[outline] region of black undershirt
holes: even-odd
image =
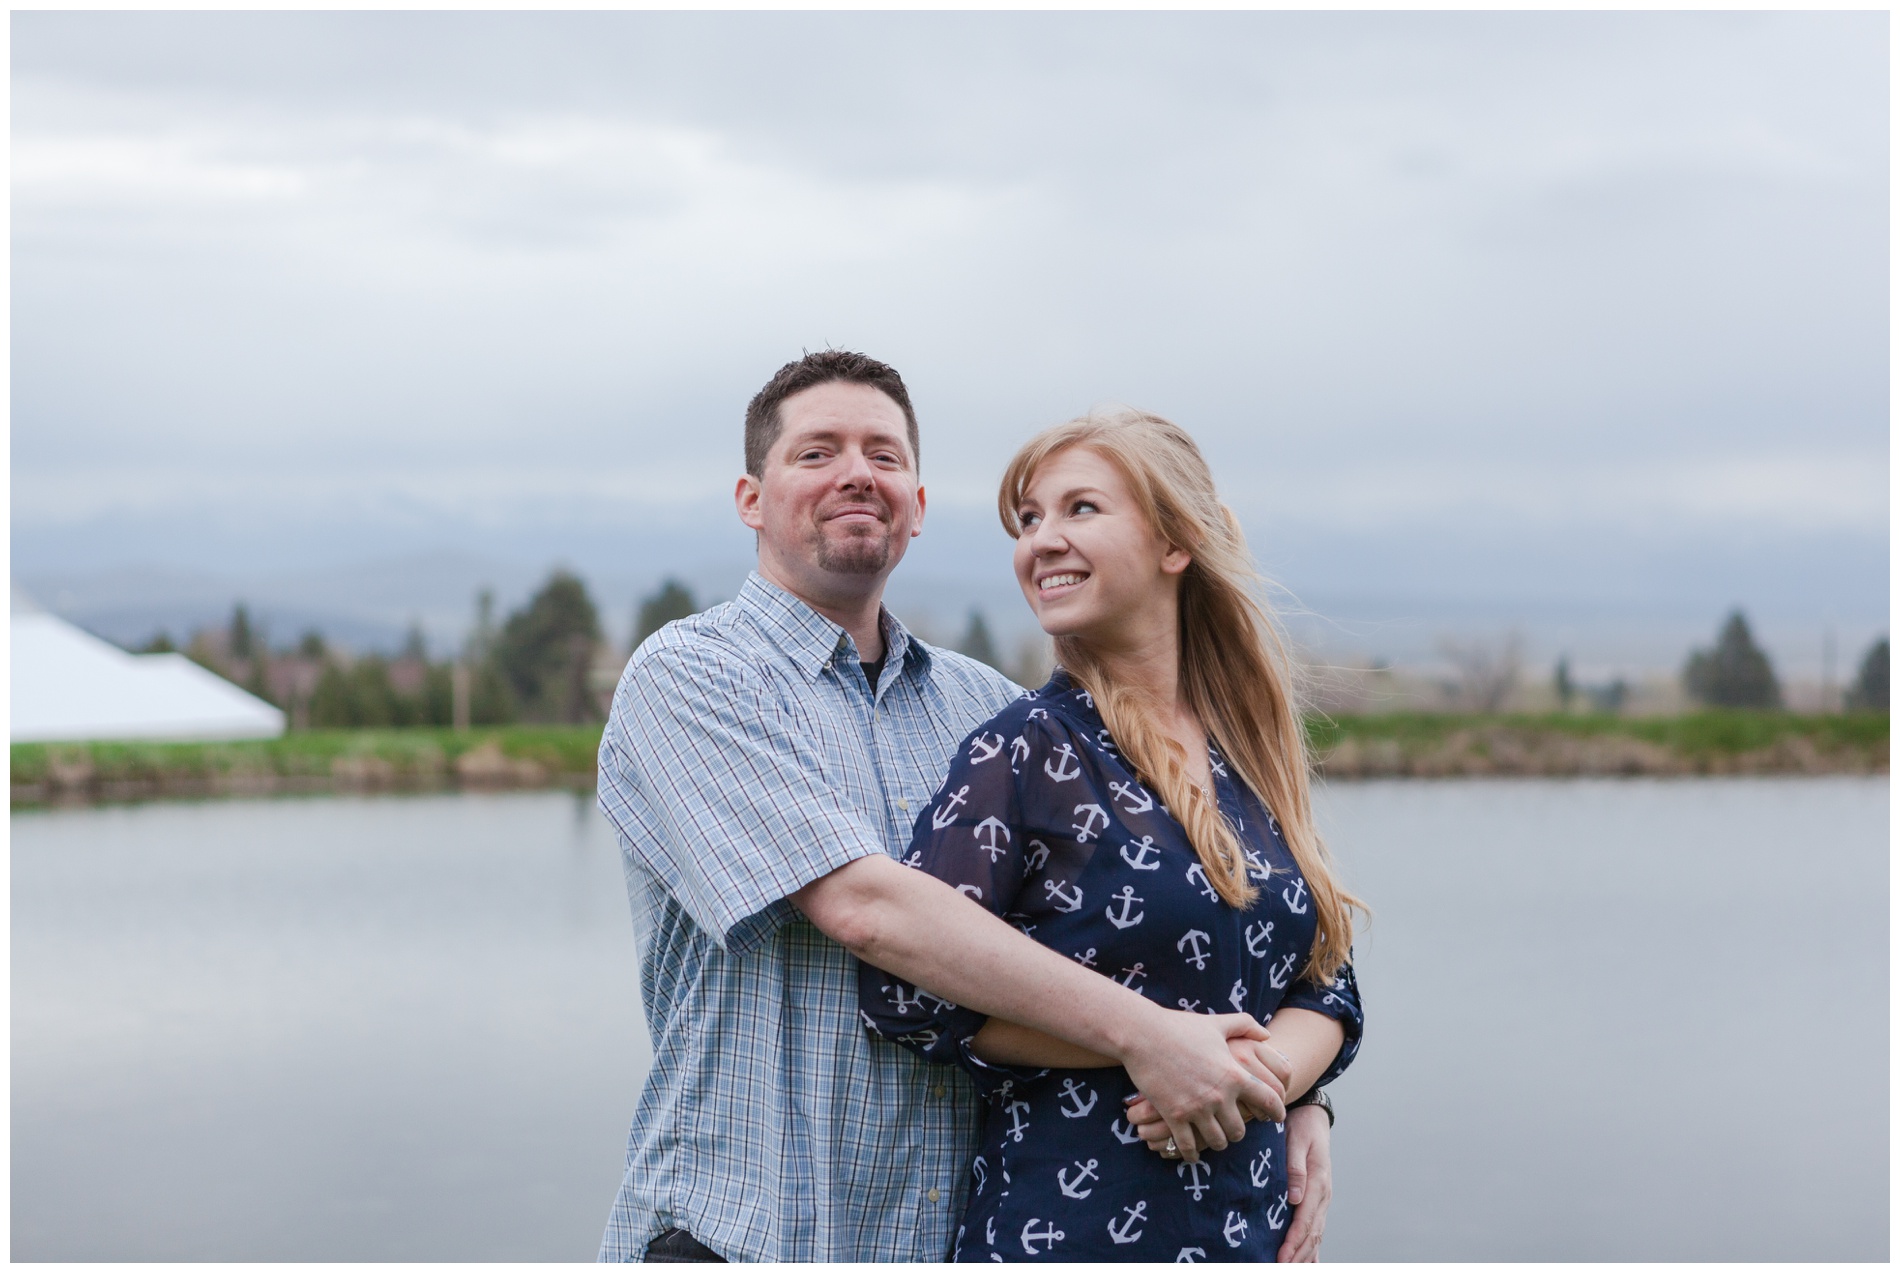
[[[861,666],[870,687],[875,694],[888,651],[875,662],[861,662]]]

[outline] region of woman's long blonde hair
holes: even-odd
[[[1019,511],[1036,472],[1052,455],[1084,446],[1116,465],[1159,538],[1191,555],[1179,589],[1180,689],[1187,703],[1243,780],[1271,811],[1308,885],[1319,925],[1305,975],[1318,984],[1328,984],[1348,958],[1353,934],[1352,910],[1365,906],[1339,884],[1311,811],[1308,750],[1285,643],[1261,595],[1262,584],[1235,514],[1218,498],[1208,465],[1185,429],[1146,412],[1123,411],[1083,417],[1047,430],[1024,445],[1007,468],[999,493],[999,516],[1012,538],[1024,533]],[[1161,727],[1156,707],[1141,691],[1112,682],[1103,663],[1073,637],[1055,639],[1057,660],[1093,698],[1116,744],[1184,825],[1212,886],[1228,904],[1244,909],[1257,898],[1236,834],[1212,797],[1190,782],[1183,750]]]

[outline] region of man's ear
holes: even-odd
[[[920,485],[917,489],[915,495],[917,512],[911,533],[911,538],[921,535],[926,507],[926,498],[925,489]]]
[[[735,506],[740,520],[757,533],[763,530],[763,515],[761,506],[762,490],[760,478],[746,472],[739,478],[735,491]]]

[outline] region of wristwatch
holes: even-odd
[[[1324,1110],[1328,1118],[1329,1128],[1335,1124],[1335,1111],[1332,1101],[1324,1088],[1314,1087],[1292,1102],[1287,1107],[1289,1113],[1293,1109],[1305,1106],[1318,1106]]]

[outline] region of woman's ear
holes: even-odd
[[[1170,547],[1161,560],[1161,566],[1164,573],[1175,575],[1183,574],[1192,562],[1192,555],[1183,549]]]

